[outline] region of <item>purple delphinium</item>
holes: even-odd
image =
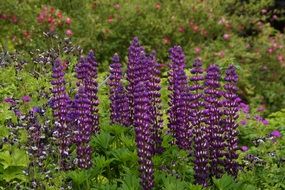
[[[140,82],[135,86],[134,91],[134,118],[135,136],[137,147],[137,151],[139,162],[139,167],[141,182],[142,189],[147,190],[151,190],[154,186],[154,172],[152,160],[153,151],[152,128],[153,123],[151,122],[152,118],[150,108],[151,110],[151,101],[150,92],[147,86],[146,82]]]
[[[208,145],[209,145],[208,141],[206,128],[203,122],[203,115],[202,111],[203,105],[203,93],[204,87],[203,83],[204,79],[203,73],[202,62],[200,59],[196,59],[191,70],[192,77],[190,77],[190,83],[191,81],[190,90],[192,92],[191,99],[190,107],[191,111],[189,115],[192,128],[193,128],[194,150],[194,163],[195,179],[195,183],[199,184],[203,186],[208,186],[208,169],[209,171],[208,164]]]
[[[163,151],[161,143],[162,143],[161,133],[162,133],[163,122],[161,108],[161,96],[160,92],[161,88],[160,81],[161,83],[160,77],[160,73],[159,64],[156,59],[156,55],[155,52],[152,52],[149,57],[149,64],[150,62],[148,69],[151,76],[149,83],[150,87],[150,91],[151,97],[152,107],[151,109],[154,122],[153,129],[152,134],[153,132],[154,148],[154,153],[160,153]]]
[[[205,110],[204,108],[205,123],[209,126],[207,127],[209,142],[209,152],[210,172],[210,176],[220,177],[223,171],[222,169],[224,152],[223,151],[224,147],[223,136],[223,131],[220,126],[221,122],[221,117],[222,113],[221,108],[221,103],[220,99],[221,95],[220,86],[220,68],[216,65],[210,65],[207,70],[207,73],[205,79],[204,100],[205,100],[204,104]]]
[[[225,158],[226,156],[225,163],[225,168],[228,173],[234,176],[236,176],[238,171],[238,164],[236,160],[238,157],[238,155],[236,151],[238,150],[238,139],[237,135],[238,135],[237,129],[238,125],[236,121],[238,117],[239,103],[237,100],[237,93],[238,87],[237,89],[238,76],[235,67],[231,64],[226,71],[224,90],[225,90],[223,95],[225,99],[223,103],[224,107],[224,115],[225,117],[223,121],[225,133],[226,149]]]
[[[97,77],[98,68],[97,70],[98,65],[95,59],[94,51],[90,51],[86,58],[82,57],[80,59],[76,67],[77,77],[79,79],[78,86],[83,85],[86,93],[91,102],[92,123],[92,130],[94,133],[98,133],[100,129],[99,128],[99,122],[98,107],[99,101],[97,95],[98,88]]]
[[[171,92],[169,96],[169,104],[170,108],[168,111],[168,115],[169,123],[168,125],[171,133],[175,139],[176,143],[180,148],[184,149],[188,149],[190,146],[190,140],[191,136],[189,126],[189,104],[188,106],[189,98],[189,91],[187,77],[184,70],[185,66],[185,56],[183,51],[180,46],[175,46],[169,50],[169,57],[171,60],[169,76],[169,89]]]
[[[55,119],[55,121],[56,129],[54,133],[57,138],[59,142],[60,159],[61,167],[63,170],[68,169],[70,165],[67,161],[69,154],[69,150],[71,143],[71,131],[70,131],[68,126],[67,125],[67,118],[69,97],[65,89],[64,68],[60,59],[56,59],[54,63],[52,77],[53,79],[51,83],[53,85],[52,92],[53,94],[52,99],[52,103],[53,115]]]
[[[142,51],[144,51],[143,47],[140,46],[139,41],[137,37],[134,37],[134,38],[128,50],[128,58],[127,75],[127,79],[128,83],[127,88],[129,101],[130,111],[130,116],[129,114],[130,119],[130,123],[131,125],[133,124],[133,120],[134,98],[134,93],[135,81],[136,77],[134,71],[135,73],[135,66],[139,64],[140,60],[140,55]]]
[[[90,99],[83,86],[80,86],[75,98],[75,103],[77,118],[77,122],[75,134],[74,136],[74,140],[77,146],[77,152],[78,166],[81,168],[87,168],[91,167],[91,157],[92,151],[90,146],[89,143],[93,131],[92,126],[92,112],[91,105],[92,103]]]

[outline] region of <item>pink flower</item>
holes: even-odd
[[[246,146],[241,146],[241,150],[244,152],[248,151],[249,148]]]
[[[278,16],[277,15],[273,15],[272,19],[275,20],[279,19],[278,18]]]
[[[224,58],[225,54],[224,50],[221,51],[216,53],[215,54],[215,55],[221,57],[219,58]]]
[[[158,11],[161,7],[160,3],[156,3],[155,6],[155,7]]]
[[[114,8],[118,10],[119,8],[120,10],[120,5],[121,4],[118,3],[114,4]]]
[[[195,54],[200,54],[201,50],[201,48],[199,47],[195,47],[194,51],[195,49]]]
[[[178,29],[178,30],[180,33],[184,33],[185,32],[185,28],[182,26],[181,25]]]
[[[112,23],[113,21],[113,16],[109,16],[108,19],[108,23]]]
[[[70,25],[72,21],[70,17],[67,17],[65,21],[66,24]]]
[[[283,135],[279,132],[281,131],[275,130],[273,131],[272,131],[270,135],[273,137],[278,138],[279,138]]]
[[[71,29],[67,29],[65,32],[66,35],[68,36],[72,36],[73,34],[72,30]]]
[[[228,34],[224,34],[223,37],[223,39],[227,41],[228,40],[229,40],[231,36]]]
[[[267,12],[267,10],[266,9],[262,9],[261,12],[262,14],[266,14]]]
[[[274,50],[271,46],[270,48],[267,49],[269,50],[267,50],[269,54],[271,54],[275,51]]]
[[[284,60],[285,60],[283,55],[279,54],[277,57],[277,58],[280,63],[284,62]]]
[[[30,102],[31,99],[30,96],[26,95],[27,96],[23,96],[22,99],[23,102]]]
[[[166,44],[170,44],[170,38],[167,36],[166,35],[163,39],[163,44],[168,45]]]

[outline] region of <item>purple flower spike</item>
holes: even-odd
[[[77,94],[75,98],[75,107],[78,109],[76,110],[77,116],[77,127],[75,133],[74,139],[77,146],[77,152],[78,166],[81,168],[90,168],[92,164],[91,161],[92,150],[89,144],[90,139],[93,132],[92,125],[92,103],[89,96],[83,86],[80,86]]]
[[[193,129],[194,149],[194,159],[195,183],[205,186],[209,185],[208,184],[208,175],[209,169],[207,165],[208,163],[208,146],[209,144],[207,140],[207,133],[205,125],[203,123],[203,111],[202,113],[203,107],[203,93],[204,87],[203,83],[204,79],[203,73],[202,62],[200,59],[196,59],[191,70],[192,76],[190,79],[191,84],[190,89],[192,93],[190,106],[191,110],[190,115],[190,121]]]
[[[172,92],[169,96],[170,100],[169,102],[170,108],[168,111],[169,127],[172,134],[176,141],[176,144],[181,148],[187,150],[190,146],[191,131],[189,128],[189,103],[188,105],[189,99],[189,91],[187,77],[184,70],[185,66],[185,56],[181,47],[179,46],[175,46],[169,50],[169,56],[171,60],[171,66],[170,64],[171,69],[169,73],[169,90]]]
[[[98,88],[97,77],[98,68],[97,70],[98,65],[95,59],[94,51],[90,51],[86,58],[82,57],[81,58],[76,66],[77,77],[80,81],[78,82],[78,86],[83,85],[85,89],[85,91],[89,98],[92,104],[91,108],[92,118],[92,131],[95,133],[99,133],[99,122],[98,107],[99,101],[97,95]]]
[[[237,87],[238,75],[237,75],[235,67],[231,64],[226,71],[226,75],[225,79],[226,83],[224,86],[225,91],[224,94],[225,101],[223,102],[224,106],[224,113],[225,117],[224,121],[225,129],[226,151],[226,155],[225,153],[226,158],[225,163],[226,171],[230,174],[234,176],[236,176],[238,172],[238,164],[236,160],[238,157],[238,155],[236,151],[238,150],[238,139],[237,134],[238,136],[237,128],[238,126],[236,122],[238,115],[237,113],[239,109],[239,102],[237,102],[237,92],[238,88]]]
[[[220,127],[221,123],[221,118],[222,114],[220,97],[221,99],[220,82],[220,68],[216,65],[210,65],[207,70],[204,93],[205,107],[204,113],[205,118],[205,122],[208,126],[209,144],[209,149],[210,171],[210,175],[213,176],[220,177],[223,171],[222,169],[223,163],[224,150],[223,133],[223,129]]]
[[[70,167],[69,163],[67,161],[70,151],[69,149],[71,144],[71,133],[70,128],[67,127],[68,120],[67,118],[68,108],[68,104],[70,100],[65,88],[65,81],[64,77],[65,73],[64,72],[64,68],[60,59],[56,59],[54,63],[52,77],[53,79],[51,83],[53,85],[52,92],[53,93],[52,102],[53,115],[55,119],[56,130],[55,133],[57,133],[57,137],[59,142],[59,149],[61,157],[60,160],[61,164],[61,168],[64,170],[69,169]]]
[[[150,111],[152,106],[151,101],[150,91],[145,83],[146,82],[140,82],[135,86],[134,91],[134,122],[135,130],[136,138],[135,136],[137,146],[137,150],[139,161],[141,183],[142,189],[147,190],[154,188],[154,170],[152,160],[153,150],[152,127],[153,123],[151,121],[152,116]]]
[[[122,72],[120,60],[118,54],[115,54],[112,59],[112,63],[110,66],[110,77],[109,81],[110,91],[110,100],[111,102],[110,107],[111,111],[110,118],[112,123],[117,123],[122,125],[129,126],[130,125],[129,116],[130,112],[129,111],[128,99],[127,94],[124,89],[122,83],[121,78],[122,80]]]
[[[149,66],[148,68],[150,77],[149,81],[151,98],[152,106],[151,110],[154,122],[153,129],[152,134],[153,132],[154,148],[154,153],[162,153],[163,149],[161,143],[162,145],[162,140],[161,135],[162,131],[163,123],[161,108],[161,96],[160,92],[161,88],[160,83],[160,73],[159,64],[157,63],[156,56],[155,52],[151,52],[153,53],[149,56]]]
[[[135,67],[139,65],[140,59],[140,55],[142,51],[144,51],[143,47],[140,46],[139,41],[137,37],[134,37],[134,38],[128,50],[128,58],[127,77],[128,84],[127,89],[129,98],[130,112],[130,122],[131,126],[133,124],[133,120],[134,98],[134,88],[136,84],[135,81],[137,76],[135,74]]]

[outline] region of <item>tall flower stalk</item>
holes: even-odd
[[[210,169],[210,175],[213,176],[220,177],[223,172],[223,165],[224,147],[223,130],[221,126],[221,118],[222,114],[221,105],[221,100],[220,81],[221,76],[220,75],[220,68],[216,65],[210,65],[207,70],[204,93],[205,107],[204,113],[206,118],[205,117],[205,122],[208,126],[209,153]]]
[[[236,176],[238,171],[238,164],[236,160],[238,157],[237,152],[236,152],[238,148],[238,139],[237,134],[238,136],[237,128],[238,126],[236,121],[238,117],[237,113],[239,108],[239,103],[237,93],[238,87],[237,89],[238,76],[235,67],[231,64],[226,71],[225,82],[224,87],[225,91],[223,95],[225,99],[224,104],[224,113],[225,117],[224,121],[226,146],[226,152],[225,156],[226,156],[225,166],[228,173],[234,176]]]
[[[190,140],[191,136],[189,126],[189,89],[188,84],[187,77],[184,70],[185,66],[185,56],[181,47],[176,45],[175,47],[171,48],[169,52],[171,61],[171,66],[170,64],[171,69],[169,73],[169,89],[171,92],[169,96],[170,100],[169,101],[170,108],[168,111],[169,115],[168,120],[169,118],[169,125],[170,131],[175,139],[178,146],[183,149],[189,149],[190,145]]]
[[[131,125],[129,119],[130,111],[128,100],[128,95],[126,91],[123,86],[122,81],[121,81],[123,77],[121,65],[119,55],[115,54],[112,59],[112,64],[110,64],[110,76],[109,80],[110,92],[110,102],[111,100],[110,109],[110,117],[111,123],[115,123],[127,126]]]
[[[137,151],[139,162],[139,167],[141,182],[142,189],[147,190],[151,190],[154,186],[154,172],[152,159],[153,151],[152,129],[151,114],[150,110],[152,105],[151,106],[151,101],[150,92],[146,82],[140,82],[135,86],[134,91],[134,116],[135,136],[137,147]]]
[[[110,117],[111,123],[120,123],[120,112],[118,111],[119,107],[117,104],[116,99],[117,97],[116,92],[118,92],[117,90],[120,85],[122,77],[122,73],[120,59],[118,55],[119,54],[115,54],[112,59],[112,63],[110,65],[110,75],[109,79],[110,93],[110,102],[111,100],[110,109]]]
[[[85,89],[85,93],[86,93],[91,102],[91,106],[92,124],[92,129],[93,133],[98,133],[100,129],[99,128],[99,122],[98,107],[99,101],[97,96],[98,86],[97,80],[97,76],[98,68],[97,70],[98,65],[96,61],[95,56],[93,51],[90,51],[86,58],[82,57],[81,58],[76,68],[77,76],[78,80],[79,78],[78,86],[83,85]]]
[[[74,138],[75,142],[77,146],[77,152],[78,166],[81,168],[87,168],[91,167],[91,159],[92,151],[89,142],[91,138],[91,134],[93,133],[92,124],[92,113],[91,115],[92,107],[91,105],[92,103],[89,96],[86,92],[85,88],[82,86],[80,86],[75,98],[75,104],[77,109],[76,114],[77,112],[77,125]]]
[[[190,119],[191,125],[193,129],[194,149],[194,160],[195,182],[200,185],[207,186],[208,184],[208,174],[209,170],[208,163],[208,148],[209,144],[208,140],[208,136],[205,124],[204,123],[203,112],[203,108],[204,104],[203,97],[204,83],[203,85],[204,78],[203,73],[202,62],[200,59],[196,59],[193,64],[193,68],[191,70],[192,77],[190,77],[191,87],[190,85],[190,90],[192,93],[190,106],[191,110],[190,115]]]
[[[140,59],[140,55],[142,51],[144,51],[143,47],[140,46],[139,41],[137,37],[135,37],[132,42],[128,50],[128,58],[127,75],[127,79],[128,83],[127,88],[129,99],[130,114],[129,116],[131,125],[133,124],[134,110],[134,88],[136,84],[135,82],[136,78],[135,73],[135,68],[137,64],[138,66]]]
[[[155,52],[152,52],[150,56],[149,57],[149,62],[150,66],[149,67],[148,66],[150,75],[151,75],[149,83],[150,87],[151,100],[152,104],[152,110],[151,108],[154,124],[152,134],[153,132],[154,148],[154,153],[161,153],[163,150],[161,143],[162,145],[162,137],[161,139],[163,123],[161,108],[161,96],[160,92],[161,88],[160,82],[161,82],[160,78],[160,74],[159,63],[157,62]]]
[[[70,147],[72,139],[71,132],[67,125],[68,123],[67,112],[68,114],[68,104],[70,100],[65,88],[64,69],[62,62],[58,59],[56,59],[56,60],[53,67],[53,72],[52,77],[53,79],[51,83],[53,85],[52,92],[53,93],[52,100],[53,115],[55,119],[56,128],[55,135],[57,137],[59,145],[60,159],[60,165],[63,170],[69,169],[70,166],[67,160],[70,153]]]

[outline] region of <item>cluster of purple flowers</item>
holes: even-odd
[[[191,70],[190,85],[188,85],[188,80],[184,70],[185,68],[185,58],[182,48],[178,46],[175,46],[169,50],[171,62],[169,76],[169,86],[170,94],[168,115],[170,132],[174,138],[177,146],[189,152],[194,158],[194,163],[195,179],[196,183],[205,186],[209,184],[211,177],[219,177],[226,172],[234,176],[237,176],[238,166],[236,161],[237,157],[238,142],[237,135],[237,126],[236,121],[238,117],[239,103],[237,92],[237,83],[238,77],[236,73],[235,67],[231,65],[226,71],[226,75],[224,79],[224,86],[221,85],[222,78],[220,68],[214,64],[209,66],[205,73],[203,69],[201,60],[196,59]]]
[[[169,50],[169,57],[171,61],[169,75],[169,96],[168,125],[170,133],[173,137],[173,143],[193,156],[196,183],[204,186],[208,185],[212,177],[219,177],[226,172],[236,177],[238,171],[237,156],[238,143],[237,134],[237,121],[240,101],[237,95],[237,85],[238,77],[234,66],[230,66],[226,71],[225,78],[222,80],[220,68],[214,64],[209,66],[206,71],[202,67],[201,59],[196,59],[191,70],[191,76],[188,80],[185,70],[186,63],[183,51],[180,46],[175,46]],[[134,38],[129,48],[126,76],[127,85],[125,89],[123,82],[124,78],[119,55],[115,54],[110,65],[109,85],[110,89],[110,117],[111,123],[127,126],[134,126],[141,182],[142,189],[152,189],[154,185],[154,171],[152,157],[163,151],[161,138],[163,123],[161,107],[160,80],[160,68],[154,52],[147,54],[139,42],[138,38]],[[91,165],[91,157],[92,151],[89,143],[92,133],[99,133],[98,120],[98,100],[97,95],[98,85],[96,81],[98,68],[93,51],[85,57],[81,57],[76,67],[78,81],[77,85],[79,89],[73,101],[65,91],[64,70],[60,60],[56,60],[53,70],[53,97],[52,102],[57,129],[61,154],[62,167],[66,168],[65,158],[69,155],[69,148],[72,143],[76,144],[77,149],[78,167],[88,169]]]
[[[122,73],[121,66],[118,55],[114,55],[110,69],[110,79],[109,84],[110,88],[111,112],[111,122],[121,124],[127,126],[133,125],[135,129],[136,141],[140,168],[141,184],[144,189],[150,189],[154,186],[154,182],[152,156],[157,153],[161,153],[163,150],[161,145],[162,118],[160,92],[160,74],[159,65],[157,62],[155,53],[146,54],[144,48],[139,43],[138,38],[135,37],[132,42],[129,48],[128,64],[127,69],[127,76],[126,78],[128,83],[126,89],[126,91],[122,83]]]
[[[97,96],[97,91],[98,85],[96,80],[97,78],[97,63],[94,54],[91,50],[86,57],[81,57],[76,67],[76,71],[78,80],[78,91],[73,101],[67,93],[65,87],[65,78],[64,80],[65,70],[63,64],[58,58],[55,62],[53,69],[53,79],[52,83],[53,87],[52,91],[53,95],[51,103],[52,105],[56,128],[54,133],[58,140],[59,144],[61,167],[63,169],[68,169],[71,167],[71,163],[67,162],[70,152],[70,147],[72,144],[76,144],[77,150],[78,167],[83,168],[89,168],[91,165],[91,156],[92,152],[89,144],[92,134],[95,134],[99,132],[99,127],[98,106],[99,102]]]

